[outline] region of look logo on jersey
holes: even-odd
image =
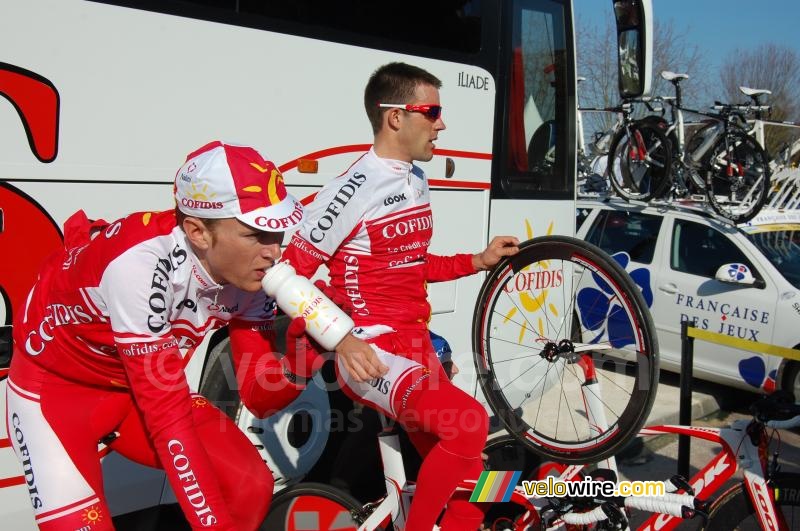
[[[208,219],[235,218],[256,229],[272,232],[282,232],[293,228],[301,222],[303,215],[303,206],[286,190],[282,175],[272,162],[262,157],[254,148],[214,141],[188,155],[185,163],[178,171],[175,178],[174,195],[178,207],[184,214]]]

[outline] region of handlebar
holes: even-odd
[[[791,428],[800,426],[800,404],[796,404],[793,399],[792,395],[783,391],[778,391],[770,395],[768,395],[751,405],[750,410],[756,420],[771,428]]]
[[[783,421],[775,420],[766,422],[765,425],[770,428],[783,429],[791,429],[800,427],[800,414],[790,419]]]
[[[707,517],[710,504],[696,497],[692,488],[683,476],[674,476],[664,482],[667,491],[662,495],[646,496],[584,498],[582,497],[561,499],[553,502],[546,508],[554,512],[547,519],[552,522],[559,518],[566,525],[587,525],[607,520],[617,528],[624,528],[625,514],[622,509],[636,509],[649,512],[669,515],[686,519],[698,516]],[[601,479],[604,471],[598,469]],[[615,478],[613,471],[610,478]],[[679,489],[686,493],[678,493]]]
[[[754,105],[749,103],[739,104],[729,104],[716,101],[715,102],[712,109],[725,113],[737,112],[747,114],[767,112],[771,111],[771,107],[767,105]]]
[[[797,422],[800,415],[800,404],[795,404],[793,395],[785,391],[777,391],[768,395],[753,403],[750,407],[750,412],[756,420],[765,424],[771,427],[784,427],[779,425],[772,425],[773,423],[790,424]]]
[[[707,504],[688,494],[674,494],[668,493],[661,496],[645,496],[624,498],[623,506],[628,509],[635,509],[674,516],[684,519],[691,518],[698,514],[703,514],[707,508]],[[585,512],[567,512],[561,516],[564,523],[570,525],[587,525],[609,519],[614,517],[613,506],[618,506],[618,502],[606,501],[597,507]]]

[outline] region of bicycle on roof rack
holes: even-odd
[[[749,221],[758,213],[766,201],[770,186],[770,171],[769,160],[764,150],[750,134],[751,130],[747,123],[747,115],[755,113],[759,116],[770,108],[758,104],[758,97],[769,92],[743,87],[743,92],[754,100],[751,104],[729,104],[716,102],[711,113],[683,107],[680,83],[689,76],[665,71],[660,75],[675,86],[676,96],[653,98],[652,101],[667,102],[671,108],[671,122],[659,116],[651,116],[638,120],[619,132],[612,142],[609,152],[609,166],[609,180],[616,192],[625,199],[646,201],[665,196],[672,200],[691,198],[701,194],[718,215],[735,224]],[[704,117],[708,121],[686,142],[684,113],[690,113]],[[669,162],[669,172],[656,172],[650,170],[654,160]]]

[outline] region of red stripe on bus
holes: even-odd
[[[11,442],[10,438],[3,438],[5,439],[0,439],[0,449],[9,447],[11,446]]]
[[[18,485],[25,484],[25,480],[24,476],[19,476],[15,477],[8,478],[0,479],[0,489],[4,488]]]
[[[301,159],[318,159],[339,154],[368,151],[373,146],[370,144],[357,144],[334,147],[309,153],[287,162],[278,167],[279,171],[284,172],[293,169],[297,167]],[[491,160],[493,157],[491,153],[474,152],[466,151],[443,149],[434,149],[434,154],[443,156],[447,156],[485,160]]]
[[[434,154],[444,156],[450,156],[464,158],[468,158],[484,160],[491,160],[493,157],[491,153],[472,152],[466,151],[453,150],[441,149],[434,149]]]
[[[279,171],[284,172],[296,168],[300,159],[317,159],[339,154],[357,152],[362,152],[367,151],[371,148],[371,144],[358,144],[354,145],[349,145],[330,148],[306,154],[293,160],[286,162],[278,167]]]
[[[429,185],[432,186],[450,188],[457,188],[490,189],[491,185],[490,183],[462,181],[455,181],[435,179],[429,179]]]

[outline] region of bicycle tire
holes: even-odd
[[[646,120],[640,120],[620,129],[615,135],[608,152],[609,182],[619,196],[627,200],[648,201],[663,194],[671,182],[672,146],[658,125]],[[643,146],[643,152],[633,146]]]
[[[483,450],[487,457],[485,464],[486,470],[506,471],[510,470],[521,471],[520,481],[526,480],[537,479],[534,475],[540,464],[539,455],[533,452],[526,446],[521,445],[512,435],[504,435],[489,440]],[[484,528],[489,530],[496,531],[512,530],[517,531],[518,527],[517,522],[526,515],[528,509],[515,503],[494,503],[485,511]]]
[[[705,168],[706,193],[711,207],[721,216],[736,224],[747,222],[758,214],[767,199],[770,185],[770,175],[769,162],[765,152],[752,137],[743,132],[736,130],[723,135],[712,147]],[[732,151],[726,146],[733,146]]]
[[[740,483],[729,489],[714,501],[709,511],[709,517],[704,529],[708,531],[755,530],[762,529],[758,520],[757,511],[748,494],[744,484]],[[773,486],[777,489],[775,502],[783,514],[788,529],[796,531],[800,529],[800,474],[782,474],[773,479]]]
[[[658,346],[653,322],[641,291],[618,262],[594,245],[567,236],[545,236],[522,243],[518,254],[503,259],[484,281],[475,308],[473,324],[473,351],[479,382],[489,405],[508,431],[520,442],[546,458],[567,463],[586,463],[607,458],[622,448],[641,428],[652,406],[657,390]],[[610,397],[599,396],[593,387],[586,387],[576,371],[590,364],[596,371],[596,380],[602,386],[615,386]],[[588,419],[586,396],[598,401],[608,421],[608,429],[599,434],[594,419]],[[580,355],[567,350],[582,342],[586,352]],[[563,346],[566,350],[553,355],[556,346]],[[576,415],[569,410],[575,405],[579,409]],[[564,408],[565,424],[559,425]],[[537,393],[538,405],[530,400]],[[546,414],[538,423],[543,406]]]
[[[344,491],[328,485],[308,482],[295,485],[279,492],[272,501],[269,511],[259,530],[264,531],[324,531],[332,529],[344,531],[356,531],[363,521],[363,506],[353,497]],[[391,524],[386,530],[392,529]]]

